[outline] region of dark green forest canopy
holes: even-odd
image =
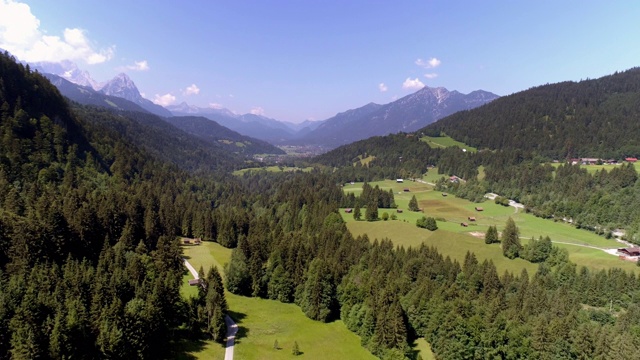
[[[595,157],[619,159],[629,156],[640,156],[640,68],[633,69],[596,79],[543,85],[500,98],[477,109],[462,111],[436,122],[417,132],[436,136],[443,133],[479,149],[517,149],[556,159],[564,159],[574,157]]]

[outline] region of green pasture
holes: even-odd
[[[608,254],[601,250],[592,248],[580,247],[574,245],[560,244],[555,244],[556,246],[567,249],[570,254],[570,259],[577,264],[587,267],[593,270],[606,270],[615,267],[620,268],[624,270],[638,273],[639,269],[635,262],[620,260],[618,257]]]
[[[371,161],[375,159],[375,156],[369,155],[371,156],[363,157],[363,155],[359,155],[361,156],[358,156],[358,160],[353,163],[354,167],[355,166],[359,163],[364,166],[368,165]]]
[[[288,359],[293,358],[291,352],[294,342],[297,342],[304,358],[317,359],[374,359],[376,358],[360,345],[360,338],[346,328],[342,321],[336,321],[329,323],[324,323],[312,320],[306,317],[297,305],[287,304],[272,300],[245,297],[227,294],[227,299],[229,303],[232,316],[239,326],[235,356],[239,359]],[[274,349],[274,344],[277,339],[279,349]]]
[[[503,255],[499,244],[486,245],[483,238],[478,238],[464,234],[442,229],[442,223],[438,222],[439,229],[433,232],[416,227],[414,222],[394,220],[373,222],[359,221],[349,221],[346,226],[354,236],[367,234],[371,240],[377,239],[388,238],[397,246],[410,247],[418,247],[422,243],[428,246],[436,247],[443,256],[463,262],[467,251],[473,252],[481,263],[485,259],[493,261],[499,273],[507,271],[519,274],[524,267],[531,274],[535,273],[537,266],[521,259],[510,260]]]
[[[602,165],[580,165],[581,167],[586,169],[589,173],[593,174],[597,171],[605,170],[609,172],[613,169],[620,166],[621,165],[616,165],[604,164]],[[635,162],[634,166],[637,172],[640,173],[640,162]],[[550,163],[554,168],[558,168],[561,164],[564,164],[564,162],[559,162],[557,163]]]
[[[304,315],[298,306],[265,299],[238,296],[227,292],[226,295],[229,306],[230,314],[239,327],[234,354],[235,359],[288,359],[292,357],[291,351],[294,341],[297,341],[304,357],[312,359],[376,359],[360,345],[360,338],[349,330],[340,320],[327,324],[311,320]],[[185,258],[197,269],[201,266],[207,271],[210,266],[218,266],[222,272],[222,266],[230,260],[231,250],[212,242],[204,242],[202,245],[183,247]],[[181,344],[183,351],[179,358],[188,359],[224,359],[224,346],[210,341],[194,341]],[[183,295],[195,294],[197,290],[186,283],[191,276],[186,276],[181,291]],[[277,339],[280,350],[274,349],[274,344]]]
[[[363,221],[355,221],[352,214],[346,214],[342,208],[341,213],[353,235],[367,234],[371,240],[376,239],[389,238],[398,246],[418,246],[423,242],[437,247],[443,255],[462,260],[467,250],[474,252],[479,259],[492,259],[499,270],[520,270],[523,266],[534,269],[536,266],[521,260],[517,262],[504,258],[498,245],[484,245],[483,237],[489,226],[496,225],[500,232],[509,217],[515,221],[520,231],[523,245],[532,237],[549,236],[553,241],[569,243],[577,245],[561,245],[569,251],[570,259],[580,266],[585,266],[595,270],[605,268],[618,267],[635,271],[639,269],[632,263],[621,261],[618,257],[608,254],[601,250],[582,247],[578,245],[610,249],[620,247],[619,243],[611,239],[606,239],[589,231],[575,228],[569,224],[535,217],[513,207],[506,207],[496,204],[490,200],[478,204],[450,195],[444,197],[442,193],[431,190],[432,186],[408,181],[399,184],[392,180],[369,183],[373,186],[377,185],[384,190],[393,189],[396,203],[403,212],[398,214],[396,209],[378,209],[379,217],[384,212],[397,215],[397,220],[369,222]],[[446,219],[437,222],[439,229],[435,233],[415,226],[416,220],[424,216]],[[423,212],[411,212],[407,210],[409,200],[415,194],[419,205]],[[344,186],[344,192],[354,192],[357,196],[361,191],[362,183]],[[483,211],[476,211],[475,207],[482,207]],[[403,188],[408,188],[410,192],[404,192]],[[474,217],[476,221],[471,221],[469,217]]]
[[[232,175],[240,176],[247,172],[257,171],[278,172],[291,172],[298,171],[309,172],[314,169],[311,167],[302,168],[296,167],[289,167],[271,166],[266,167],[259,167],[247,168],[234,171]]]
[[[462,149],[466,149],[468,151],[473,152],[477,152],[476,148],[469,146],[461,142],[457,141],[452,138],[448,136],[432,137],[428,136],[424,136],[420,138],[420,140],[427,143],[431,148],[444,148],[448,147],[457,146]]]
[[[439,180],[443,177],[449,177],[445,174],[438,174],[438,169],[437,167],[433,167],[427,171],[422,178],[422,180],[427,182],[434,183]]]

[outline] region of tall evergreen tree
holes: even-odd
[[[502,233],[501,239],[501,243],[504,256],[510,259],[517,258],[522,248],[519,237],[519,230],[516,225],[513,219],[509,217],[506,223],[505,228]]]
[[[409,202],[408,207],[408,209],[411,211],[419,211],[419,207],[417,199],[415,195],[414,194]]]
[[[499,242],[498,232],[496,226],[489,226],[486,233],[485,234],[485,243],[488,244]]]

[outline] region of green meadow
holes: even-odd
[[[376,359],[360,345],[360,338],[352,332],[339,320],[329,323],[323,323],[311,320],[305,316],[297,305],[281,303],[277,301],[239,296],[226,292],[230,314],[239,327],[234,354],[234,359],[291,359],[293,343],[297,342],[304,358],[315,359]],[[202,245],[183,247],[185,257],[197,270],[201,265],[205,270],[214,265],[221,269],[230,260],[231,250],[212,242],[204,242]],[[183,351],[180,358],[187,359],[223,359],[225,350],[223,345],[208,341],[196,341],[182,344]],[[187,282],[190,276],[186,276],[180,293],[186,296],[193,295],[198,291],[189,286]],[[276,339],[280,349],[273,349]]]
[[[580,165],[581,167],[586,169],[588,172],[592,174],[598,171],[605,170],[609,172],[613,169],[620,166],[621,165],[616,165],[604,164],[602,165]],[[639,174],[640,172],[640,162],[636,162],[635,164],[634,162],[634,167]],[[555,168],[559,167],[560,165],[565,163],[551,163],[551,165]]]
[[[298,171],[309,172],[314,169],[311,167],[302,168],[296,167],[291,167],[270,166],[266,167],[259,167],[247,168],[234,171],[232,175],[240,176],[247,172],[257,172],[261,171],[274,172],[293,172]]]
[[[397,215],[397,220],[369,222],[354,220],[352,214],[341,213],[349,229],[354,236],[367,234],[371,240],[375,239],[390,238],[397,246],[415,247],[423,243],[437,247],[441,253],[454,259],[463,260],[467,250],[475,253],[479,259],[491,259],[500,271],[507,270],[519,272],[523,267],[535,271],[536,266],[520,259],[510,260],[504,258],[498,244],[485,245],[483,237],[489,226],[497,225],[499,232],[504,226],[509,216],[515,221],[520,231],[523,244],[532,237],[548,236],[555,242],[569,243],[569,245],[557,244],[569,251],[570,259],[580,266],[585,266],[595,270],[617,267],[632,271],[639,271],[633,262],[621,261],[618,257],[606,253],[602,250],[583,247],[591,246],[603,249],[610,249],[623,246],[614,240],[609,240],[586,230],[578,229],[566,223],[538,218],[515,208],[498,205],[490,200],[477,204],[451,195],[445,196],[439,192],[433,191],[431,186],[417,182],[407,181],[398,184],[394,179],[369,183],[385,190],[393,189],[396,203],[403,212],[398,214],[396,209],[378,209],[379,216],[384,212]],[[446,220],[437,222],[439,229],[434,232],[415,227],[415,223],[422,215]],[[409,201],[414,194],[417,198],[419,206],[424,212],[409,212],[407,209]],[[352,192],[357,195],[361,192],[362,182],[344,186],[344,192]],[[476,211],[475,207],[482,207],[482,211]],[[471,216],[476,221],[470,221]]]
[[[432,137],[428,136],[424,136],[420,138],[420,140],[427,143],[431,148],[444,148],[448,147],[457,146],[462,149],[466,149],[468,151],[473,152],[477,152],[476,148],[469,146],[452,138],[448,136]]]

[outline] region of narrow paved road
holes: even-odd
[[[227,315],[225,317],[225,321],[227,328],[227,338],[225,354],[225,360],[233,360],[235,340],[235,336],[238,330],[237,324]],[[183,259],[185,265],[195,279],[199,279],[198,273],[194,267],[186,260],[188,259]]]
[[[199,276],[197,270],[185,259],[183,259],[185,265],[191,273],[194,278],[195,279],[199,279]]]
[[[227,315],[225,317],[225,322],[227,326],[227,338],[225,356],[225,360],[233,360],[234,354],[234,348],[235,336],[238,330],[237,324]]]

